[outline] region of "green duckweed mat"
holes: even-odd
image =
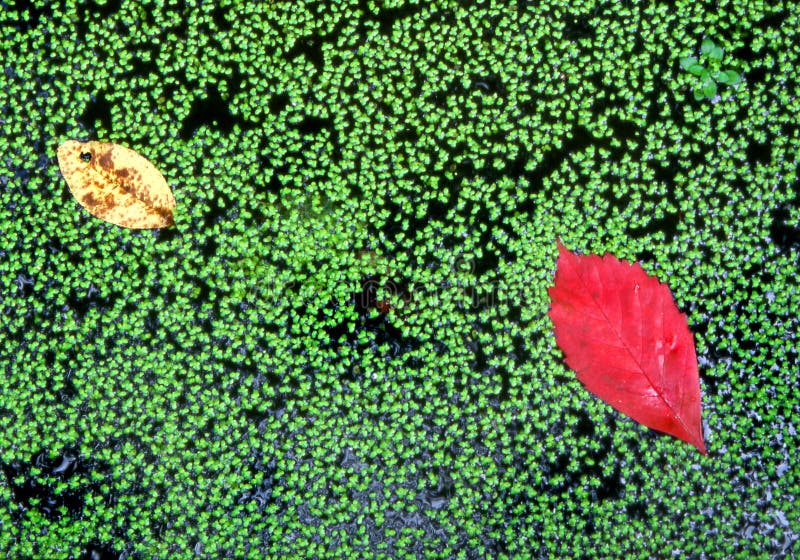
[[[789,2],[410,1],[136,2],[0,2],[0,500],[0,556],[8,558],[782,558],[798,554],[800,473],[797,462],[800,205],[798,198],[800,5]],[[707,457],[689,445],[639,426],[586,392],[563,362],[546,315],[559,238],[570,248],[633,260],[669,284],[695,335],[699,360]],[[55,161],[56,146],[67,139],[113,141],[135,149],[159,166],[179,201],[174,228],[132,232],[93,218],[72,199]],[[722,51],[718,60],[700,51],[707,38]],[[683,68],[691,55],[701,68]]]

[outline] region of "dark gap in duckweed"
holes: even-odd
[[[646,225],[635,227],[629,226],[626,230],[631,238],[635,239],[653,236],[655,234],[662,233],[664,237],[664,241],[669,243],[676,237],[681,221],[679,212],[668,212],[664,211],[662,217],[651,217]]]
[[[265,372],[263,368],[259,370],[258,379],[260,383],[265,383],[274,389],[277,389],[282,379],[272,368],[266,370]],[[272,408],[278,411],[282,410],[286,408],[286,402],[284,398],[280,393],[276,393]]]
[[[553,456],[543,457],[537,469],[543,474],[543,489],[553,494],[559,494],[564,492],[568,486],[566,483],[568,474],[567,469],[569,462],[569,458],[566,453],[561,452]],[[563,476],[564,480],[560,485],[555,485],[551,479],[559,475]]]
[[[192,19],[191,15],[189,12],[191,8],[188,4],[183,4],[180,10],[180,16],[182,17],[175,18],[171,21],[163,21],[162,25],[165,33],[171,32],[176,36],[179,41],[187,41],[189,34],[189,24]],[[167,25],[172,23],[172,26]]]
[[[280,407],[272,406],[263,411],[250,408],[243,408],[242,413],[249,424],[255,425],[259,435],[264,435],[266,432],[272,418],[278,418],[283,414],[284,408]]]
[[[237,213],[238,204],[234,204],[231,198],[221,189],[217,189],[213,198],[207,199],[208,211],[203,214],[203,219],[206,227],[210,227],[216,224],[222,224],[233,218],[232,214]]]
[[[155,62],[158,58],[160,48],[156,45],[149,43],[140,43],[136,48],[143,53],[149,53],[149,57],[142,55],[131,59],[129,68],[122,73],[123,77],[131,78],[136,77],[145,77],[158,74],[159,69],[158,64]]]
[[[80,118],[80,122],[86,123],[92,128],[109,131],[113,129],[112,123],[111,106],[106,97],[104,92],[100,92],[95,95],[91,95],[83,113]]]
[[[26,32],[39,26],[42,15],[49,12],[47,5],[26,0],[22,1],[0,2],[0,13],[3,17],[1,22],[3,26],[8,25],[17,31]]]
[[[692,225],[695,228],[703,232],[707,226],[707,221],[705,217],[701,215],[695,215],[694,217],[695,219]],[[721,234],[715,234],[715,236],[718,240],[721,236]]]
[[[89,17],[80,17],[74,22],[75,30],[75,34],[80,37],[85,36],[89,29],[90,19]],[[81,13],[85,13],[85,11]]]
[[[377,21],[379,25],[379,32],[384,35],[391,35],[396,22],[417,15],[422,9],[424,4],[409,4],[393,7],[385,7],[379,10],[377,14],[373,13],[369,8],[370,1],[361,0],[360,5],[365,18],[369,20]]]
[[[247,208],[251,215],[244,223],[247,228],[257,228],[268,221],[268,213],[272,209],[262,202],[263,198],[258,197],[251,200]],[[273,179],[275,178],[273,174],[269,182],[253,181],[252,185],[256,193],[272,192]],[[280,180],[276,181],[280,186]]]
[[[763,83],[766,79],[768,69],[763,66],[757,66],[757,67],[750,69],[745,76],[747,81],[755,85],[756,84]],[[749,107],[742,107],[745,111],[749,111]]]
[[[496,74],[472,74],[471,78],[472,88],[486,94],[494,94],[500,97],[505,97],[507,93],[505,85],[501,77]]]
[[[143,321],[143,325],[146,331],[155,338],[164,340],[165,332],[162,328],[158,310],[152,309],[148,311],[146,316]],[[166,340],[168,341],[173,334],[166,332]],[[131,309],[131,311],[135,311],[136,307],[132,304],[127,304]],[[176,340],[174,346],[180,348],[181,346]]]
[[[663,118],[660,114],[664,105],[659,99],[662,94],[667,93],[666,105],[669,107],[674,101],[674,92],[671,87],[665,80],[665,75],[668,75],[670,65],[674,63],[670,55],[666,50],[666,46],[662,46],[660,51],[653,64],[652,85],[651,92],[646,96],[647,104],[647,108],[645,116],[645,130],[651,130],[661,122]]]
[[[51,258],[61,254],[66,254],[67,261],[74,267],[79,265],[85,262],[85,257],[82,251],[78,250],[71,250],[61,242],[60,237],[52,236],[46,241],[48,254]],[[63,188],[63,192],[67,192],[68,202],[74,201],[74,199],[67,188]]]
[[[255,190],[260,194],[267,194],[269,193],[277,195],[281,193],[284,185],[280,178],[288,173],[290,169],[290,164],[280,160],[274,160],[265,155],[259,155],[258,159],[263,169],[271,168],[272,171],[269,182],[254,181]],[[252,210],[259,211],[258,205]]]
[[[479,256],[475,253],[462,257],[463,265],[468,267],[473,276],[480,277],[488,272],[496,270],[501,259],[510,260],[512,256],[505,245],[493,242],[493,235],[492,228],[486,227],[480,234],[475,246],[482,248],[482,254]],[[469,199],[458,215],[466,217],[468,224],[493,224],[489,219],[489,211],[486,205]],[[453,237],[446,237],[442,239],[443,247],[458,251],[461,245],[460,240]],[[464,176],[469,177],[474,176],[474,171],[469,175]]]
[[[217,240],[213,236],[208,236],[204,241],[200,247],[200,251],[203,256],[207,259],[206,262],[209,262],[212,258],[216,256],[219,248],[219,244]]]
[[[299,122],[290,126],[296,129],[302,135],[314,135],[326,130],[333,133],[333,124],[332,119],[312,116],[306,116]]]
[[[324,70],[324,57],[322,49],[322,45],[327,42],[333,42],[340,31],[342,27],[341,21],[334,31],[327,34],[316,34],[303,36],[297,38],[292,46],[285,52],[284,57],[287,61],[292,61],[301,56],[308,60],[316,70],[318,75]]]
[[[403,337],[401,329],[394,322],[402,322],[402,315],[405,311],[394,307],[391,299],[378,299],[378,291],[410,302],[410,296],[407,282],[400,280],[392,280],[372,275],[363,277],[360,284],[361,289],[351,295],[350,300],[343,305],[352,307],[356,314],[355,324],[351,331],[351,319],[345,315],[339,323],[326,322],[324,313],[321,309],[317,317],[318,324],[325,324],[324,330],[329,338],[329,347],[334,348],[342,344],[358,350],[375,350],[384,343],[389,346],[390,357],[405,353],[420,344],[416,339]],[[371,334],[366,342],[360,340],[360,334],[365,331]],[[398,315],[394,319],[391,315]]]
[[[496,37],[496,31],[500,26],[502,22],[505,18],[505,14],[497,13],[490,13],[481,18],[480,32],[480,40],[485,44],[490,44]],[[469,0],[468,5],[472,6],[476,6],[481,3],[476,0]]]
[[[608,474],[603,474],[599,461],[602,459],[602,455],[596,457],[594,466],[590,469],[600,482],[600,487],[592,489],[593,499],[598,501],[611,500],[618,500],[624,495],[625,489],[625,485],[622,480],[621,472],[621,468],[617,462],[612,472]],[[608,441],[608,444],[601,446],[607,452],[613,452],[610,445],[611,437],[601,439]]]
[[[26,509],[36,509],[51,521],[56,521],[65,516],[73,517],[81,514],[85,504],[85,495],[92,493],[101,493],[100,483],[83,484],[77,489],[69,489],[57,494],[55,485],[59,482],[67,481],[76,476],[86,479],[90,478],[92,472],[100,472],[104,474],[110,474],[109,468],[94,460],[85,461],[75,449],[67,448],[55,459],[50,459],[47,451],[40,451],[31,462],[16,461],[9,463],[4,463],[0,466],[16,503],[20,506],[20,512]],[[32,474],[34,468],[42,472],[37,475]],[[62,507],[67,513],[62,513]]]
[[[162,95],[164,99],[174,99],[179,95],[177,94],[183,93],[183,90],[186,86],[185,76],[179,75],[177,81],[171,81],[162,85],[163,91]]]
[[[228,31],[232,29],[233,25],[229,18],[231,6],[224,6],[221,4],[215,3],[211,13],[212,20],[219,31]]]
[[[373,101],[379,112],[384,115],[391,117],[395,117],[395,111],[392,105],[388,103],[382,99],[378,99]]]
[[[190,140],[201,127],[209,127],[228,135],[237,126],[244,131],[255,126],[247,121],[242,117],[232,114],[229,105],[222,97],[216,85],[209,82],[205,88],[205,96],[197,96],[192,103],[188,114],[185,118],[179,130],[179,137],[185,141]]]
[[[589,490],[594,500],[619,499],[624,495],[625,489],[619,465],[609,474],[604,473],[603,464],[606,457],[614,452],[613,439],[612,435],[616,428],[616,413],[609,413],[606,432],[598,436],[594,433],[594,423],[584,414],[578,416],[578,424],[574,427],[570,427],[562,420],[550,427],[550,435],[563,436],[567,432],[571,432],[580,437],[592,440],[597,445],[587,448],[586,457],[593,459],[591,466],[586,460],[581,460],[581,466],[578,470],[570,466],[574,461],[569,451],[560,452],[554,459],[542,458],[538,466],[545,479],[543,483],[547,492],[555,494],[573,492],[586,484],[587,478],[599,481],[600,485]],[[574,416],[577,409],[570,408],[569,413]],[[560,478],[560,483],[554,483],[554,478]],[[584,433],[591,430],[591,435]],[[591,423],[591,428],[586,427]]]
[[[172,242],[182,234],[178,227],[168,227],[166,228],[161,228],[153,230],[152,235],[155,241],[156,245],[163,244],[171,247]]]
[[[633,152],[641,154],[643,148],[641,147],[642,131],[640,127],[635,122],[621,118],[617,115],[613,114],[607,118],[607,123],[612,130],[614,137],[624,145],[629,141],[636,141],[639,145],[638,149]]]
[[[149,9],[144,9],[137,12],[137,16],[143,19],[140,23],[141,26],[153,27],[157,25],[156,16],[157,11]]]
[[[195,324],[205,333],[209,335],[213,334],[214,328],[214,319],[219,316],[219,312],[218,303],[215,301],[210,312],[198,318]],[[198,298],[198,301],[207,301],[207,299],[202,299]],[[160,338],[163,335],[159,335]]]
[[[650,249],[645,249],[636,253],[636,262],[643,263],[648,263],[656,261],[656,256],[654,252]]]
[[[90,0],[86,5],[86,10],[96,15],[101,19],[112,18],[120,9],[122,4],[122,0],[106,0],[102,2],[98,2],[97,0]]]
[[[677,206],[677,197],[675,193],[675,177],[680,173],[682,169],[676,158],[672,157],[665,161],[653,160],[648,161],[647,165],[654,173],[654,179],[656,183],[662,183],[666,185],[666,189],[669,202],[673,205]]]
[[[76,352],[72,347],[57,353],[51,349],[47,349],[43,354],[42,358],[47,370],[50,374],[46,378],[46,386],[49,394],[55,394],[59,401],[66,404],[79,394],[71,378],[71,370],[70,366],[77,364],[76,357]],[[61,387],[57,391],[55,388],[57,385]]]
[[[788,15],[785,9],[782,9],[771,14],[765,16],[761,19],[753,23],[753,27],[767,30],[769,29],[780,30],[784,24]]]
[[[14,280],[17,290],[16,290],[19,295],[24,298],[30,295],[34,292],[35,278],[27,273],[27,266],[24,271],[19,272]]]
[[[707,342],[706,345],[707,348],[706,352],[698,356],[699,368],[699,376],[701,380],[703,398],[711,399],[717,397],[730,397],[732,394],[729,378],[731,365],[733,361],[733,357],[729,351],[717,351],[717,345]],[[711,368],[718,366],[720,364],[725,364],[723,374],[711,375]],[[707,323],[705,323],[706,330],[692,325],[694,332],[707,332]]]
[[[771,134],[763,144],[753,140],[749,143],[746,149],[746,157],[748,162],[751,166],[755,166],[757,164],[767,164],[771,161],[772,155],[772,137]]]
[[[563,140],[561,148],[554,148],[546,152],[542,160],[536,168],[530,171],[524,171],[521,176],[528,182],[528,193],[532,195],[541,192],[544,187],[544,179],[553,173],[572,152],[579,152],[591,145],[600,145],[604,143],[595,138],[588,129],[582,125],[574,125],[568,137]],[[517,209],[523,213],[534,213],[536,200],[530,195],[518,204]],[[519,170],[519,162],[512,160],[510,170]]]
[[[3,72],[9,81],[17,79],[19,77],[13,66],[8,65],[4,67]],[[0,2],[0,7],[2,7],[2,2]]]
[[[290,100],[289,95],[284,93],[274,93],[269,99],[267,105],[271,114],[277,116],[284,110],[288,107]]]
[[[211,21],[205,20],[196,27],[198,33],[207,37],[208,39],[208,45],[217,51],[224,52],[225,49],[223,44],[218,37],[219,28],[216,21],[215,22],[212,17]]]
[[[148,311],[148,312],[143,322],[145,328],[150,334],[154,336],[158,336],[162,331],[161,326],[161,322],[159,317],[159,313],[156,309],[152,309]]]
[[[647,502],[643,501],[627,501],[624,506],[626,514],[628,517],[634,520],[644,520],[648,518],[647,511]]]
[[[714,138],[708,137],[703,139],[704,141],[696,144],[695,149],[691,150],[688,156],[688,167],[691,168],[709,165],[709,154],[712,154],[712,160],[715,152]],[[684,160],[679,159],[679,155],[674,154],[670,154],[670,158],[680,162]]]
[[[497,404],[505,402],[508,400],[510,393],[511,376],[515,374],[505,367],[501,367],[496,370],[500,378],[501,384],[496,400]]]
[[[607,188],[597,191],[597,195],[603,200],[607,202],[609,207],[607,214],[609,216],[614,215],[612,210],[616,209],[619,212],[624,211],[630,203],[629,197],[624,196],[618,196],[614,189],[609,187],[614,184],[618,184],[620,181],[619,177],[606,175],[603,178]],[[586,178],[581,172],[579,175],[579,180],[583,180]]]
[[[800,251],[800,220],[796,216],[798,216],[796,209],[800,207],[800,198],[797,183],[792,200],[775,208],[771,211],[770,218],[769,236],[773,244],[777,246],[782,252],[786,253],[792,250],[796,251]],[[792,218],[792,209],[795,209],[795,218]]]
[[[460,93],[465,93],[464,89],[461,85],[461,81],[458,77],[453,77],[440,88],[428,94],[424,101],[433,105],[440,109],[444,109],[447,110],[447,101],[448,97]]]
[[[234,65],[229,67],[231,72],[220,75],[220,79],[227,83],[227,94],[229,100],[235,95],[243,91],[242,85],[246,82],[247,78],[238,65]]]
[[[239,388],[245,388],[244,383],[244,379],[251,377],[255,380],[253,384],[259,386],[266,378],[260,375],[259,366],[259,357],[269,349],[257,345],[253,351],[249,350],[246,344],[242,343],[237,339],[225,336],[220,339],[224,341],[226,346],[230,346],[234,352],[235,358],[223,358],[218,360],[223,372],[236,372],[237,376],[233,381],[229,383],[230,387],[229,391],[233,394],[236,394]],[[246,327],[253,323],[246,320],[240,323]],[[237,404],[241,402],[241,396],[236,397]]]
[[[12,182],[14,191],[20,195],[23,200],[30,200],[34,194],[30,186],[31,170],[23,164],[11,164],[6,170],[12,172],[11,178],[13,178]],[[62,189],[66,192],[67,198],[64,200],[68,200],[71,198],[68,189]],[[5,180],[7,183],[10,178],[5,175]],[[16,207],[16,202],[13,203]],[[51,159],[50,161],[55,161]]]
[[[577,15],[569,13],[565,13],[561,20],[565,23],[563,33],[564,37],[571,40],[588,39],[594,39],[596,35],[594,26],[591,23],[591,19],[600,13],[590,14],[583,14]],[[584,45],[583,41],[578,44]],[[598,10],[603,10],[601,6]]]
[[[104,543],[94,540],[89,543],[85,548],[84,553],[80,556],[80,560],[119,560],[123,559],[130,560],[136,560],[141,557],[136,554],[129,554],[115,549],[113,544],[108,543]]]
[[[405,125],[396,136],[396,140],[400,143],[406,143],[412,145],[416,144],[420,138],[420,134],[418,129],[411,123],[406,123]]]
[[[481,372],[481,375],[490,374],[490,370],[491,368],[488,363],[488,358],[484,349],[483,345],[480,344],[475,340],[465,342],[465,346],[472,352],[473,358],[469,364],[472,371]]]
[[[582,409],[570,408],[568,412],[572,416],[577,417],[578,421],[574,428],[575,433],[580,437],[589,439],[594,438],[596,430],[594,421],[591,419],[586,411]]]
[[[416,500],[423,509],[428,510],[440,510],[447,507],[454,494],[455,485],[451,477],[446,473],[441,473],[437,479],[436,486],[432,488],[428,487],[418,494]]]
[[[615,109],[625,110],[626,102],[624,98],[620,95],[616,84],[606,82],[608,78],[607,73],[596,71],[588,74],[583,78],[585,82],[598,92],[594,97],[590,106],[590,110],[593,116],[598,117]],[[532,112],[529,114],[535,114],[537,106],[536,100],[533,99],[524,105]],[[534,84],[537,78],[534,76],[529,80]]]
[[[739,39],[742,44],[724,53],[725,57],[723,60],[727,60],[729,55],[731,61],[739,61],[747,63],[751,63],[760,58],[760,54],[753,51],[752,44],[755,36],[752,29],[737,29],[737,33],[739,33]],[[748,81],[751,81],[749,75],[748,73]]]
[[[447,219],[447,215],[450,210],[458,199],[458,190],[459,184],[444,177],[443,176],[440,186],[443,190],[447,192],[447,201],[438,198],[428,201],[428,208],[425,216],[419,219],[414,216],[407,216],[410,224],[421,226],[419,229],[409,227],[409,231],[424,231],[427,224],[431,221],[435,220],[440,222]]]
[[[84,290],[78,289],[73,289],[66,298],[67,302],[64,308],[72,310],[78,319],[82,320],[86,315],[90,309],[97,309],[100,314],[104,314],[112,309],[122,294],[118,292],[112,292],[105,295],[98,290],[94,283],[90,283],[89,287]]]

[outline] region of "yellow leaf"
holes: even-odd
[[[83,142],[68,140],[58,147],[58,160],[60,169],[73,196],[94,216],[117,225],[133,229],[160,228],[173,225],[173,212],[176,206],[175,198],[164,177],[153,164],[133,150],[113,143],[93,141]]]

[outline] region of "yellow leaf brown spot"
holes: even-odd
[[[175,198],[164,177],[152,163],[131,149],[112,143],[95,141],[83,142],[69,140],[60,145],[57,153],[60,170],[71,192],[78,202],[94,216],[117,225],[133,229],[160,228],[173,225],[173,212],[176,206]]]

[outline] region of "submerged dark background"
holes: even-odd
[[[672,2],[432,2],[87,2],[0,2],[0,143],[0,302],[0,551],[13,558],[274,558],[783,557],[798,551],[798,339],[798,84],[800,9],[794,3]],[[697,339],[708,457],[688,445],[635,424],[588,394],[562,362],[546,314],[559,237],[572,249],[636,260],[670,286]],[[95,220],[72,199],[54,161],[57,144],[69,138],[113,141],[134,148],[161,168],[179,201],[175,228],[154,232],[129,231]],[[704,37],[724,47],[723,64],[745,78],[711,99],[694,100],[695,77],[679,67],[680,57],[697,56]]]

